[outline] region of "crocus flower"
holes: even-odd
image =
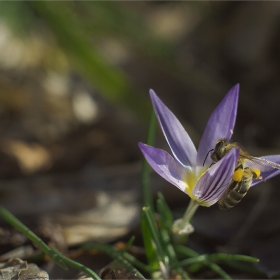
[[[235,85],[227,94],[212,114],[209,119],[197,150],[194,145],[188,134],[173,113],[166,107],[153,90],[150,90],[150,95],[157,118],[167,142],[171,150],[173,157],[164,150],[149,146],[140,142],[139,146],[143,154],[150,165],[159,175],[188,195],[196,204],[209,207],[217,202],[227,188],[234,172],[236,166],[239,153],[239,149],[233,148],[218,162],[211,166],[212,161],[209,155],[207,158],[208,152],[213,149],[218,139],[225,138],[229,141],[233,133],[236,117],[239,89],[239,85]],[[263,179],[268,179],[280,173],[280,170],[273,169],[261,174]],[[280,155],[262,157],[280,164]],[[261,180],[255,180],[252,185],[258,184]]]

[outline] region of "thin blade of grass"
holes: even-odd
[[[170,265],[171,266],[174,264],[178,263],[178,259],[177,258],[176,253],[172,244],[171,243],[170,236],[168,230],[165,228],[161,228],[160,231],[164,245],[163,245],[166,249],[167,254],[169,259]],[[184,269],[182,269],[184,268],[179,266],[174,269],[181,277],[181,279],[190,279],[188,275]]]
[[[152,273],[156,271],[151,267],[145,264],[138,260],[133,256],[127,252],[121,252],[117,249],[108,244],[100,243],[89,242],[82,245],[82,249],[86,250],[95,249],[101,251],[110,256],[121,253],[121,254],[123,257],[125,259],[133,265],[138,267],[144,271],[148,273]]]
[[[232,262],[227,262],[226,265],[227,266],[238,270],[254,276],[260,278],[265,279],[267,278],[267,274],[261,271],[255,267],[254,267],[250,264],[234,261],[230,261]],[[280,277],[277,277],[277,279],[280,279]]]
[[[219,275],[224,279],[232,279],[229,274],[228,274],[218,265],[214,263],[208,262],[210,261],[206,261],[202,263],[198,263],[191,265],[188,269],[188,271],[193,274],[194,273],[198,272],[200,270],[204,267],[206,266],[210,268],[211,270]]]
[[[208,256],[206,257],[211,261],[233,261],[231,260],[237,261],[254,262],[259,262],[259,259],[252,257],[244,255],[236,254],[228,254],[220,253],[216,253]]]
[[[156,257],[157,258],[152,261],[157,261],[157,265],[159,266],[160,270],[160,274],[157,275],[153,274],[153,278],[167,279],[165,278],[169,277],[170,272],[169,267],[169,258],[164,245],[164,241],[161,238],[161,236],[156,224],[153,213],[149,207],[143,207],[142,213],[143,219],[146,223],[144,223],[146,228],[146,231],[149,231],[151,236],[150,235],[149,239],[145,236],[143,234],[143,240],[147,240],[149,245],[149,250],[151,250],[151,253],[154,258]]]
[[[224,279],[231,279],[231,277],[218,265],[209,261],[206,260],[201,263],[194,263],[192,267],[191,265],[188,270],[192,273],[196,272],[204,266],[208,267],[210,269],[215,272],[219,275]],[[181,254],[191,258],[195,257],[199,257],[199,254],[193,250],[185,246],[181,245],[178,245],[174,247],[177,254]],[[193,269],[193,266],[196,266],[194,268],[196,269]]]
[[[108,244],[102,243],[88,242],[82,245],[82,249],[88,250],[91,249],[96,249],[103,252],[112,258],[116,261],[122,264],[124,268],[125,268],[130,272],[135,272],[135,275],[145,280],[145,278],[134,266],[129,263],[127,259],[123,257],[123,255],[128,256],[126,255],[130,255],[126,252],[124,252]],[[147,269],[143,263],[142,267],[146,268]],[[138,260],[138,264],[140,263]]]
[[[56,249],[53,249],[54,252],[67,264],[72,267],[77,269],[78,270],[83,272],[89,276],[96,280],[101,280],[101,278],[93,271],[89,268],[80,263],[77,262],[73,260],[68,258],[62,254]]]
[[[26,226],[21,222],[11,213],[6,209],[4,207],[0,206],[0,216],[16,229],[22,233],[29,239],[34,243],[47,255],[57,264],[61,267],[66,270],[68,270],[67,266],[66,265],[61,257],[57,252],[55,249],[51,248],[46,244],[34,233]]]
[[[226,254],[220,253],[216,253],[218,254],[206,255],[200,255],[196,257],[192,257],[178,262],[177,265],[178,266],[183,266],[192,264],[198,262],[196,263],[208,261],[214,262],[212,261],[224,261],[222,262],[229,261],[241,261],[254,262],[258,262],[259,260],[255,258],[242,255],[235,254],[235,255]]]
[[[160,270],[160,268],[156,251],[154,241],[153,243],[153,238],[148,222],[142,210],[141,217],[141,224],[142,236],[145,249],[146,253],[147,260],[149,265],[156,271]]]
[[[173,217],[172,213],[165,200],[163,195],[159,191],[158,195],[157,204],[157,211],[159,214],[159,230],[163,244],[163,245],[166,249],[167,254],[171,265],[178,262],[178,260],[173,246],[171,242],[170,235],[170,230],[174,220]],[[177,269],[176,267],[176,272],[180,275],[182,279],[190,279],[188,275],[184,270],[182,267],[178,267]]]
[[[190,248],[183,245],[175,245],[174,247],[177,254],[181,254],[182,256],[191,257],[196,257],[200,255],[195,251],[191,249]]]
[[[123,248],[123,252],[126,252],[132,245],[135,240],[135,236],[131,236],[127,243],[126,244],[124,250]]]
[[[157,256],[157,260],[161,263],[165,265],[168,265],[168,256],[166,255],[166,251],[164,245],[164,243],[162,239],[156,223],[154,217],[153,213],[149,207],[143,207],[142,213],[145,220],[146,220],[147,228],[151,234],[152,239],[151,237],[153,248],[153,250],[155,250]]]
[[[144,244],[146,250],[146,254],[147,260],[149,264],[154,270],[159,271],[160,269],[160,262],[165,263],[162,252],[161,245],[157,246],[155,245],[160,244],[159,238],[160,238],[156,225],[153,218],[154,208],[151,189],[150,182],[150,177],[151,169],[147,161],[144,158],[143,162],[141,179],[142,183],[142,189],[143,205],[145,206],[141,214],[141,222],[142,236]],[[151,146],[154,144],[156,132],[156,117],[154,111],[152,110],[150,117],[148,132],[146,143]],[[148,214],[147,209],[149,209],[150,215]],[[160,252],[157,251],[160,250]]]
[[[138,260],[133,256],[130,254],[126,252],[123,252],[122,256],[128,261],[135,266],[139,267],[141,269],[146,272],[151,274],[157,271],[157,270],[154,269],[150,266],[145,264]]]
[[[168,205],[167,204],[163,195],[161,192],[158,192],[157,209],[158,212],[160,216],[160,228],[164,228],[169,232],[172,226],[174,221],[172,213]]]
[[[163,246],[160,234],[153,216],[153,214],[150,208],[148,207],[143,207],[142,213],[143,213],[144,218],[145,218],[152,236],[152,240],[154,241],[158,258],[159,261],[166,265],[168,263],[168,259],[166,259],[166,253],[163,247]]]
[[[174,268],[184,266],[201,263],[209,267],[209,268],[217,273],[225,279],[231,279],[229,275],[223,270],[217,264],[213,263],[214,261],[227,262],[227,264],[229,264],[233,261],[259,262],[258,261],[258,259],[251,257],[243,255],[237,255],[239,254],[232,255],[228,254],[220,253],[209,255],[198,255],[196,252],[197,256],[193,256],[195,254],[193,253],[196,253],[188,248],[185,251],[187,255],[193,255],[189,258],[184,260],[179,261],[175,266]],[[183,252],[184,250],[183,246],[177,246],[177,250],[179,248],[181,249],[179,251]]]
[[[147,161],[144,158],[142,168],[142,173],[141,177],[142,181],[142,189],[143,205],[147,207],[151,207],[150,208],[154,213],[154,209],[152,197],[150,182],[150,177],[151,169]],[[154,111],[152,111],[150,118],[147,139],[146,143],[152,147],[155,141],[156,129],[156,117]]]

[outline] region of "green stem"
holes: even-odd
[[[182,224],[189,224],[191,219],[192,219],[193,216],[197,209],[198,209],[199,205],[195,200],[190,200],[190,202],[186,211],[182,219]]]
[[[174,243],[177,244],[182,244],[186,242],[189,234],[191,234],[194,230],[194,229],[190,222],[195,212],[199,206],[199,205],[196,201],[192,200],[191,200],[185,213],[183,217],[183,218],[177,220],[173,223],[172,228],[172,238]]]

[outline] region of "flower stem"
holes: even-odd
[[[187,209],[182,219],[182,223],[187,224],[189,224],[191,219],[199,206],[199,205],[196,201],[191,199]]]
[[[182,244],[186,242],[188,237],[194,230],[193,226],[189,223],[192,218],[199,205],[195,200],[191,200],[185,213],[183,217],[183,218],[177,220],[173,223],[172,230],[172,238],[174,243],[177,244]]]

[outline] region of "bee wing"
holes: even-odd
[[[243,156],[247,159],[245,165],[246,166],[250,168],[254,168],[253,167],[258,169],[262,172],[266,172],[271,171],[275,169],[280,169],[280,165],[276,163],[263,158],[248,156],[250,157]]]

